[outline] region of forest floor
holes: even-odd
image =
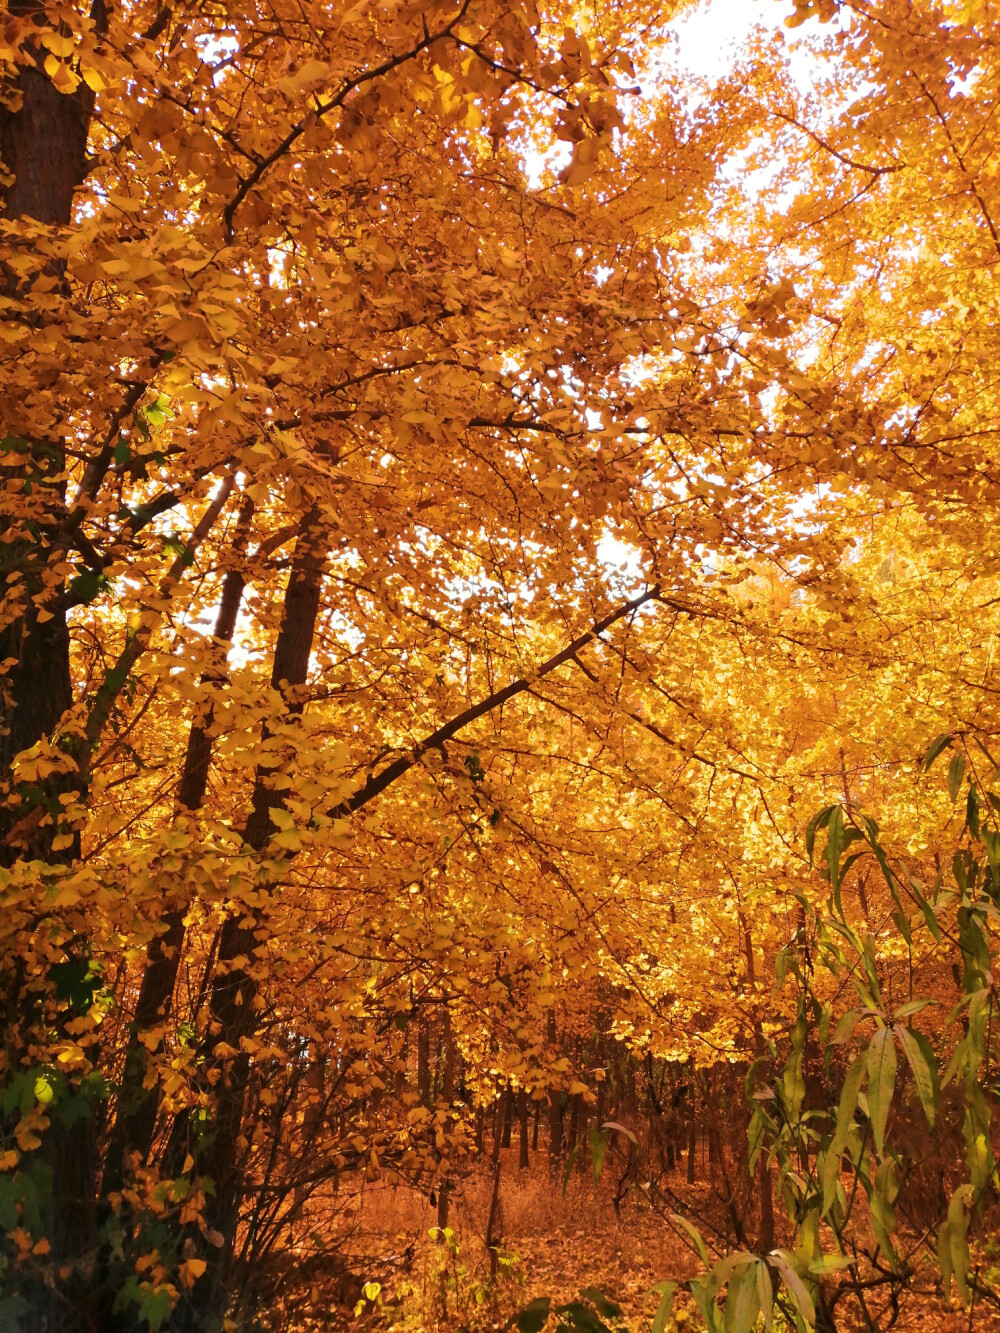
[[[671,1209],[705,1222],[705,1235],[711,1236],[713,1220],[721,1222],[721,1206],[709,1182],[689,1184],[679,1171],[660,1182],[664,1192],[655,1208],[636,1191],[614,1211],[612,1182],[603,1178],[598,1186],[578,1169],[563,1193],[561,1181],[551,1182],[539,1156],[539,1168],[519,1173],[516,1149],[502,1155],[500,1264],[493,1279],[485,1239],[493,1184],[485,1167],[465,1180],[453,1199],[449,1220],[452,1236],[443,1243],[435,1234],[436,1210],[425,1193],[392,1185],[366,1187],[344,1258],[358,1279],[346,1293],[344,1330],[388,1328],[413,1333],[488,1333],[507,1328],[512,1316],[537,1297],[550,1296],[554,1303],[576,1300],[584,1288],[596,1288],[623,1309],[619,1326],[633,1333],[649,1333],[659,1297],[651,1288],[660,1281],[695,1276],[700,1265],[680,1227],[670,1221]],[[934,1294],[935,1271],[929,1268],[921,1290],[902,1299],[895,1319],[885,1300],[870,1300],[877,1329],[909,1333],[1000,1333],[1000,1315],[980,1301],[971,1312],[954,1297],[949,1303]],[[679,1333],[705,1328],[684,1288],[674,1297],[674,1315]],[[356,1314],[349,1309],[364,1282],[378,1282],[381,1289]],[[844,1310],[837,1327],[845,1333],[861,1327]]]

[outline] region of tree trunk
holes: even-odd
[[[505,1087],[495,1107],[492,1157],[497,1157],[503,1144],[503,1137],[504,1129],[508,1121],[508,1112],[507,1107],[510,1094],[509,1089]]]
[[[484,1147],[485,1131],[485,1123],[486,1117],[485,1108],[481,1106],[476,1108],[475,1119],[475,1135],[474,1142],[475,1152],[477,1157],[482,1155]]]
[[[568,1142],[568,1149],[571,1153],[577,1146],[580,1134],[581,1094],[577,1093],[572,1095],[571,1102],[572,1106]]]
[[[442,1100],[451,1106],[454,1100],[456,1060],[455,1046],[449,1011],[445,1007],[442,1028],[443,1060]],[[450,1173],[447,1164],[438,1192],[437,1225],[443,1230],[448,1224],[451,1187]]]
[[[530,1167],[529,1150],[528,1099],[526,1090],[521,1089],[518,1094],[519,1144],[519,1169],[526,1170]]]
[[[218,1231],[224,1239],[217,1260],[193,1290],[178,1329],[201,1329],[225,1307],[227,1270],[233,1257],[242,1191],[239,1162],[250,1059],[241,1046],[257,1026],[255,1006],[259,989],[252,965],[235,964],[239,958],[252,959],[256,948],[259,917],[247,907],[241,913],[228,915],[221,928],[215,976],[210,990],[210,1034],[204,1040],[206,1071],[217,1071],[212,1134],[203,1152],[194,1141],[173,1147],[174,1156],[183,1148],[200,1155],[198,1170],[212,1179],[216,1193],[208,1198],[204,1216],[206,1225]],[[319,609],[325,555],[315,511],[306,518],[294,552],[272,667],[271,686],[278,691],[303,684],[306,680]],[[273,830],[271,811],[281,803],[270,784],[278,762],[258,767],[243,841],[254,853],[262,851]],[[239,1052],[235,1057],[214,1054],[218,1043]],[[301,713],[302,704],[291,700],[287,715]]]
[[[548,1093],[549,1161],[550,1174],[554,1177],[558,1175],[563,1151],[561,1095],[558,1090],[551,1088]],[[557,1033],[554,1009],[549,1009],[547,1016],[547,1042],[550,1048],[555,1048],[557,1043]]]
[[[0,577],[21,574],[20,585],[6,585],[3,626],[0,630],[0,659],[12,662],[4,680],[4,734],[0,739],[0,775],[8,782],[12,758],[54,732],[72,697],[66,610],[60,599],[65,576],[50,574],[45,566],[62,558],[54,537],[65,517],[64,484],[56,479],[65,471],[65,444],[61,441],[26,441],[23,466],[4,470],[10,482],[30,472],[43,499],[43,515],[32,515],[40,535],[17,537],[0,545]],[[66,227],[71,221],[74,194],[84,175],[94,94],[84,82],[71,94],[61,94],[41,68],[39,63],[21,67],[16,85],[20,108],[0,103],[0,159],[12,178],[0,192],[7,219],[26,217],[54,227]],[[4,804],[0,830],[2,864],[9,865],[22,853],[50,859],[52,828],[27,833],[22,810],[12,810]],[[37,0],[9,0],[10,15],[46,22],[46,8]],[[7,269],[0,282],[4,295],[14,300],[28,296],[15,272]],[[2,520],[4,535],[21,525],[21,515],[5,496]],[[103,4],[95,4],[93,14],[99,33],[107,29]],[[45,593],[50,603],[43,611],[31,599]],[[16,434],[16,422],[7,422],[7,429]]]
[[[425,1014],[420,1010],[418,1018],[417,1055],[417,1088],[422,1105],[429,1106],[431,1097],[431,1084],[429,1050],[429,1032]]]
[[[695,1181],[697,1138],[696,1097],[693,1072],[692,1074],[690,1117],[688,1129],[687,1162],[687,1182],[692,1185]]]
[[[5,470],[8,486],[31,479],[36,497],[28,523],[23,491],[6,492],[0,517],[0,578],[6,589],[0,633],[0,660],[10,663],[1,681],[3,720],[0,739],[0,865],[9,866],[22,857],[69,862],[79,851],[78,842],[58,853],[52,845],[56,824],[40,825],[37,818],[63,793],[81,786],[72,773],[46,779],[43,792],[20,792],[20,802],[11,804],[14,757],[55,732],[64,713],[73,703],[66,608],[61,597],[66,577],[51,567],[63,559],[56,536],[65,517],[65,441],[23,440],[23,464]],[[74,192],[83,177],[94,94],[83,82],[71,96],[60,93],[42,69],[40,47],[36,64],[21,66],[13,92],[0,107],[0,158],[11,178],[0,191],[7,219],[28,218],[59,228],[70,224]],[[54,1116],[39,1154],[53,1174],[52,1202],[43,1219],[53,1267],[67,1272],[59,1291],[28,1278],[18,1292],[27,1305],[22,1325],[40,1333],[90,1328],[95,1299],[92,1265],[96,1242],[96,1107],[92,1103],[88,1114],[76,1126],[66,1127]],[[13,267],[0,272],[0,290],[8,301],[31,303],[31,295]],[[10,0],[8,11],[13,18],[36,18],[51,27],[44,7],[36,0]],[[106,16],[101,3],[91,13],[99,33],[106,31]],[[46,317],[36,309],[29,314],[37,326]],[[17,422],[6,422],[7,432],[17,436]],[[13,1009],[21,1009],[20,996],[11,996]]]
[[[174,989],[181,960],[184,935],[184,909],[179,909],[166,913],[163,930],[150,941],[146,951],[146,963],[129,1033],[118,1113],[105,1158],[103,1193],[120,1190],[124,1182],[123,1166],[126,1153],[137,1152],[145,1164],[152,1145],[158,1102],[158,1089],[143,1089],[148,1059],[138,1035],[168,1018]],[[194,811],[202,806],[206,790],[213,743],[210,733],[215,707],[210,699],[204,714],[191,725],[177,798],[179,810]],[[220,683],[225,679],[226,659],[235,630],[245,584],[241,570],[231,568],[224,578],[214,634],[220,656],[217,669],[202,677],[202,684]],[[246,496],[241,506],[234,546],[238,554],[243,549],[254,509],[253,502]]]

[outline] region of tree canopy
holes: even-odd
[[[384,1173],[448,1190],[490,1107],[518,1095],[546,1109],[555,1170],[567,1097],[596,1102],[602,1080],[580,1052],[596,1030],[630,1054],[690,1070],[755,1067],[782,1087],[782,1116],[748,1091],[749,1181],[773,1168],[788,1190],[797,1248],[742,1244],[697,1289],[707,1327],[727,1281],[726,1329],[744,1333],[781,1283],[797,1320],[834,1328],[819,1279],[847,1268],[850,1207],[836,1196],[843,1155],[873,1201],[875,1272],[894,1292],[907,1280],[892,1212],[906,1163],[885,1140],[898,1056],[929,1119],[946,1117],[940,1084],[962,1072],[969,1167],[938,1218],[939,1277],[969,1296],[967,1227],[995,1185],[990,1126],[998,759],[995,278],[1000,246],[995,119],[1000,95],[997,17],[985,0],[805,0],[753,35],[721,79],[698,79],[675,55],[687,8],[621,0],[172,3],[8,1],[0,43],[0,307],[4,724],[0,757],[3,1049],[0,1071],[0,1325],[26,1329],[318,1327],[328,1305],[341,1185]],[[862,969],[865,1044],[842,1070],[844,978]],[[898,1008],[904,994],[963,1009],[943,1036]],[[821,1046],[834,1101],[819,1143]],[[825,1174],[815,1195],[788,1181],[811,1163]],[[818,1270],[821,1218],[842,1247]],[[442,1048],[440,1086],[430,1091],[428,1033]]]

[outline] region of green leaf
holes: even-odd
[[[608,1138],[596,1128],[590,1128],[588,1139],[595,1184],[599,1181],[609,1144]]]
[[[953,1273],[962,1300],[968,1304],[969,1294],[967,1279],[970,1258],[967,1234],[974,1197],[974,1188],[967,1183],[958,1187],[950,1201],[946,1223],[939,1234],[938,1251],[945,1294],[949,1291],[951,1277]]]
[[[589,1306],[578,1302],[571,1302],[556,1308],[555,1313],[561,1318],[556,1333],[565,1333],[568,1329],[572,1333],[612,1333],[608,1327]]]
[[[936,941],[940,942],[942,937],[940,927],[935,910],[921,891],[920,887],[911,877],[910,884],[910,889],[914,896],[930,932]]]
[[[89,604],[95,600],[99,594],[110,585],[105,574],[89,569],[82,569],[80,573],[69,581],[68,589],[75,604],[82,605]]]
[[[130,446],[126,438],[120,436],[114,448],[112,457],[115,464],[122,465],[128,463],[131,455]]]
[[[849,1267],[853,1261],[850,1255],[843,1254],[831,1254],[820,1256],[809,1263],[809,1274],[819,1277],[823,1277],[832,1273],[841,1271]]]
[[[773,1287],[768,1267],[766,1263],[762,1261],[757,1262],[756,1277],[759,1302],[765,1325],[765,1330],[770,1331],[773,1321],[773,1306],[774,1302]]]
[[[960,789],[965,770],[965,759],[960,753],[956,753],[950,762],[947,777],[948,790],[952,801],[956,800]]]
[[[861,1011],[857,1010],[847,1010],[838,1021],[831,1039],[832,1044],[839,1045],[843,1044],[850,1039],[857,1023],[862,1016]]]
[[[786,1250],[776,1249],[771,1251],[769,1258],[780,1273],[797,1308],[808,1324],[815,1324],[815,1306],[807,1287],[793,1266],[793,1258]]]
[[[520,1333],[541,1333],[549,1317],[551,1302],[550,1297],[538,1297],[533,1300],[513,1318],[508,1327],[514,1326]]]
[[[897,1064],[896,1051],[889,1028],[879,1027],[873,1036],[867,1050],[867,1070],[868,1076],[867,1093],[874,1139],[877,1153],[880,1159],[884,1154],[885,1129],[894,1089]]]
[[[694,1280],[689,1283],[689,1289],[706,1326],[710,1333],[719,1333],[718,1310],[715,1298],[717,1293],[715,1288],[711,1287],[702,1280]]]
[[[776,987],[780,988],[784,983],[787,973],[789,961],[788,950],[784,948],[778,951],[775,961]]]
[[[930,1128],[934,1126],[939,1097],[938,1074],[936,1060],[930,1043],[923,1034],[897,1023],[894,1028],[895,1032],[913,1073],[918,1094]]]
[[[895,1164],[891,1157],[887,1157],[880,1165],[873,1180],[869,1204],[872,1228],[881,1250],[894,1272],[898,1266],[898,1259],[892,1241],[892,1235],[896,1225],[896,1213],[894,1205],[899,1192],[899,1184]]]
[[[707,1248],[700,1231],[691,1223],[681,1215],[675,1213],[670,1216],[688,1235],[695,1244],[698,1254],[706,1268],[711,1266]]]
[[[952,1079],[961,1068],[968,1063],[970,1056],[970,1043],[967,1035],[957,1044],[941,1079],[941,1087],[944,1088],[948,1086]]]
[[[759,1299],[756,1269],[758,1265],[756,1261],[738,1267],[729,1283],[726,1302],[724,1324],[725,1333],[752,1333],[759,1311]]]
[[[906,1002],[897,1009],[894,1015],[894,1020],[897,1022],[921,1012],[928,1007],[940,1005],[940,1001],[933,999],[926,998]]]
[[[975,786],[969,786],[966,810],[966,825],[974,838],[979,838],[980,832],[979,801]]]
[[[782,1097],[789,1122],[796,1122],[799,1118],[805,1093],[805,1080],[803,1070],[803,1051],[799,1050],[792,1053],[783,1070],[781,1086]]]
[[[169,1316],[172,1304],[171,1293],[168,1288],[162,1288],[154,1289],[150,1286],[145,1286],[139,1305],[139,1316],[146,1320],[153,1333],[162,1327]]]
[[[814,850],[816,833],[827,826],[834,811],[841,807],[832,805],[821,809],[809,822],[806,829],[805,838],[806,849],[811,866],[814,859]]]
[[[618,1122],[606,1121],[600,1127],[602,1131],[613,1131],[622,1135],[628,1139],[634,1145],[639,1147],[639,1140],[633,1131]]]
[[[846,830],[844,821],[843,808],[839,804],[833,808],[828,824],[828,833],[825,857],[827,864],[831,888],[836,896],[840,888],[839,869],[840,856],[843,849]]]
[[[845,1077],[840,1096],[834,1133],[826,1154],[822,1173],[823,1189],[822,1216],[827,1213],[836,1196],[836,1186],[839,1179],[841,1157],[847,1143],[858,1102],[858,1096],[866,1070],[866,1056],[862,1053],[852,1063]]]
[[[924,772],[927,772],[938,757],[953,742],[954,737],[950,732],[939,736],[931,743],[921,760],[921,766]]]
[[[651,1289],[654,1293],[659,1294],[661,1298],[652,1322],[651,1333],[664,1333],[672,1308],[673,1298],[678,1283],[670,1281],[660,1281]]]
[[[901,936],[908,946],[912,946],[912,934],[909,922],[905,914],[901,911],[893,914],[891,918],[893,922],[896,926]]]
[[[607,1297],[599,1288],[589,1286],[581,1292],[582,1297],[590,1301],[600,1315],[606,1318],[619,1318],[622,1314],[621,1308]]]

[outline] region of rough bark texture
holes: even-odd
[[[0,659],[13,661],[4,681],[4,733],[0,741],[0,773],[7,779],[14,756],[53,732],[72,701],[68,634],[65,610],[56,603],[41,620],[31,597],[60,590],[46,585],[45,568],[48,552],[38,536],[20,535],[3,543],[0,579],[20,573],[22,593],[18,603],[7,602],[0,631]],[[41,69],[26,65],[17,82],[21,105],[16,111],[0,104],[0,158],[11,180],[0,192],[5,215],[10,221],[23,218],[58,228],[70,224],[74,193],[84,174],[94,95],[84,83],[71,96],[60,93]],[[63,485],[44,482],[46,474],[57,476],[63,472],[64,444],[60,441],[26,441],[22,467],[7,470],[9,482],[30,475],[43,481],[38,490],[46,499],[41,529],[56,530],[64,514]],[[47,857],[52,836],[34,828],[21,807],[0,816],[0,860],[8,865],[22,855]],[[13,299],[26,295],[15,272],[6,270],[0,279],[4,293]],[[11,15],[28,16],[40,10],[35,0],[21,0],[10,5]],[[5,537],[19,521],[7,503],[0,519]],[[4,433],[17,434],[17,422],[4,422]]]
[[[63,483],[54,479],[64,471],[64,441],[22,440],[22,465],[7,470],[9,481],[31,478],[40,499],[29,526],[17,511],[22,492],[7,492],[16,505],[5,504],[0,516],[0,532],[3,536],[0,582],[20,574],[20,597],[4,604],[0,634],[0,659],[12,662],[3,680],[3,734],[0,738],[0,864],[12,865],[20,856],[69,860],[76,848],[55,854],[52,847],[53,825],[39,826],[38,816],[69,783],[65,776],[49,780],[42,792],[22,792],[20,804],[11,805],[2,797],[11,792],[11,766],[17,754],[55,732],[63,714],[73,701],[66,613],[57,599],[61,586],[45,572],[53,547],[50,540],[65,516]],[[74,192],[83,177],[94,95],[84,83],[71,96],[60,93],[39,67],[25,66],[17,79],[18,109],[0,106],[0,158],[11,179],[0,191],[0,198],[7,220],[27,219],[61,228],[71,222]],[[96,1246],[96,1110],[69,1128],[54,1117],[41,1151],[52,1173],[53,1191],[45,1226],[54,1265],[64,1265],[68,1273],[59,1295],[43,1283],[25,1284],[22,1294],[28,1305],[23,1326],[46,1333],[96,1328],[91,1278]],[[10,300],[30,298],[15,270],[0,272],[0,287]],[[8,13],[17,18],[43,12],[35,0],[12,0]],[[46,616],[30,600],[41,593],[53,600]],[[95,5],[92,15],[101,31],[105,22],[104,5]],[[17,422],[5,422],[3,434],[18,435]]]

